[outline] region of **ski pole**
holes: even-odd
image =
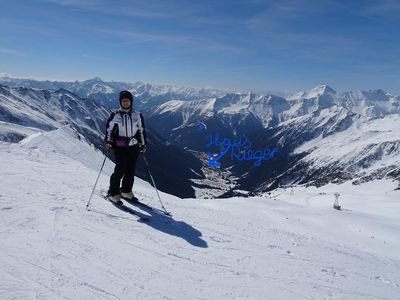
[[[163,203],[160,196],[154,180],[152,174],[151,174],[148,162],[145,156],[143,156],[143,158],[145,162],[148,172],[152,181],[153,185],[155,189],[159,200],[162,208],[167,215],[171,216],[171,213],[167,211],[163,204]]]
[[[96,187],[98,181],[101,173],[102,171],[107,158],[106,154],[104,159],[100,170],[95,183],[92,191],[86,206],[86,209],[89,210],[89,208],[90,202]]]

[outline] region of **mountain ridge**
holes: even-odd
[[[287,98],[271,95],[260,95],[250,92],[246,93],[232,92],[223,95],[199,99],[186,98],[185,93],[171,100],[172,94],[151,95],[148,90],[142,90],[144,97],[135,102],[146,117],[146,123],[154,130],[152,134],[159,134],[161,139],[185,152],[193,154],[194,158],[188,158],[193,164],[196,160],[196,169],[193,173],[192,186],[200,196],[205,173],[210,177],[209,183],[218,182],[214,196],[228,195],[236,190],[245,190],[255,192],[260,192],[284,185],[311,182],[320,184],[333,181],[350,180],[355,183],[359,180],[388,177],[400,181],[397,168],[392,164],[373,172],[362,170],[364,165],[367,169],[384,156],[377,153],[397,146],[396,141],[381,140],[382,145],[358,144],[362,149],[353,149],[354,153],[361,151],[368,153],[368,149],[377,149],[369,154],[364,163],[353,160],[348,163],[350,168],[338,163],[332,166],[322,163],[322,168],[315,168],[309,152],[316,151],[318,147],[327,148],[320,140],[328,139],[340,133],[344,138],[357,123],[366,124],[359,130],[364,130],[377,119],[383,124],[388,123],[393,124],[391,117],[400,114],[400,97],[381,90],[338,92],[327,85],[320,85],[310,90]],[[256,149],[262,149],[267,146],[276,148],[278,155],[275,159],[264,163],[261,168],[254,168],[249,161],[233,161],[222,157],[223,165],[222,170],[214,170],[208,166],[203,134],[216,134],[226,138],[247,137]],[[75,93],[68,94],[67,89],[61,88],[57,92],[76,97],[80,97]],[[53,93],[47,90],[31,92],[25,88],[26,94],[33,93]],[[202,133],[196,127],[202,122],[207,130]],[[307,143],[317,145],[315,149],[301,147]],[[369,133],[367,130],[363,137],[367,142]],[[98,84],[101,78],[94,78],[93,83]],[[13,139],[7,134],[7,140]],[[17,88],[24,92],[24,87]],[[385,135],[378,130],[378,134]],[[353,172],[347,172],[352,168]]]

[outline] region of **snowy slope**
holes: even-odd
[[[353,174],[353,176],[361,176],[365,177],[374,173],[382,173],[381,178],[388,172],[392,172],[397,169],[399,173],[400,159],[400,133],[398,129],[400,126],[400,115],[390,115],[385,117],[368,120],[360,119],[346,130],[322,138],[318,137],[305,143],[296,149],[294,153],[308,153],[300,162],[306,162],[310,164],[310,169],[323,167],[325,169],[339,169]]]
[[[64,90],[50,91],[46,90],[22,87],[16,87],[14,88],[0,85],[0,141],[17,142],[34,133],[70,126],[83,135],[82,138],[95,145],[99,145],[103,142],[104,128],[105,121],[109,115],[109,111],[104,107],[89,99],[83,99],[68,91]]]
[[[21,87],[12,88],[7,86],[0,85],[0,121],[19,125],[28,126],[45,130],[51,130],[69,124],[73,125],[78,128],[88,136],[95,136],[99,137],[103,135],[105,121],[109,115],[107,109],[99,105],[94,101],[89,99],[85,100],[70,92],[65,90],[52,91]]]
[[[385,181],[358,186],[327,186],[322,189],[300,187],[293,191],[277,189],[273,194],[250,198],[235,198],[220,200],[191,199],[186,201],[161,192],[165,206],[175,214],[173,219],[154,214],[149,223],[136,222],[135,217],[121,212],[97,195],[106,188],[113,165],[108,161],[92,202],[92,212],[85,211],[85,205],[103,158],[100,152],[96,151],[67,126],[47,133],[36,133],[17,144],[0,142],[0,177],[2,181],[0,188],[0,299],[287,299],[397,299],[400,292],[400,245],[398,240],[400,209],[398,191],[393,191],[393,183]],[[148,184],[136,178],[135,193],[153,206],[159,206],[154,191]],[[341,212],[332,210],[333,192],[343,191],[343,206],[346,210]],[[367,196],[366,189],[374,192]]]
[[[32,127],[24,126],[12,123],[0,121],[0,139],[1,141],[12,142],[17,142],[28,136],[32,134],[40,131],[39,129]]]

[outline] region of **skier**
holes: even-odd
[[[133,95],[128,91],[120,91],[119,98],[120,108],[116,111],[112,112],[107,122],[105,140],[107,149],[113,149],[115,157],[116,163],[114,171],[110,178],[110,186],[107,194],[107,198],[114,203],[120,203],[120,198],[124,198],[130,200],[134,199],[134,195],[132,191],[134,180],[135,169],[136,163],[139,153],[145,153],[147,144],[144,120],[142,114],[134,110],[133,105]],[[122,185],[120,186],[122,178]]]

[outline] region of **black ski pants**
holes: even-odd
[[[139,149],[137,145],[133,146],[125,147],[114,147],[115,161],[116,165],[114,171],[110,178],[110,186],[108,192],[109,195],[115,195],[121,192],[127,193],[132,191],[134,180],[135,168],[139,153]],[[121,178],[122,180],[122,185],[120,190]]]

